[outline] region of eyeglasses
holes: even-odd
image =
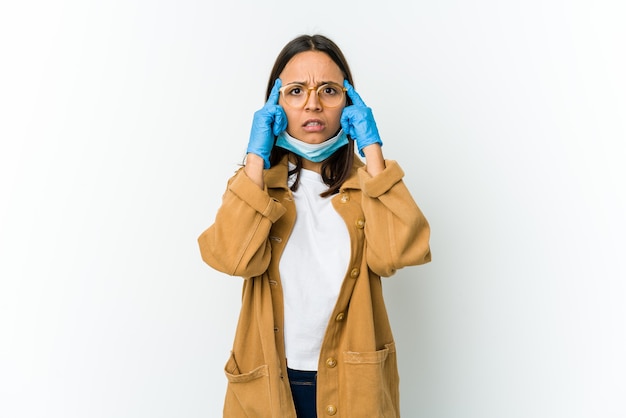
[[[333,108],[341,105],[343,101],[347,89],[336,83],[328,83],[321,85],[318,87],[307,87],[301,84],[295,83],[283,86],[280,91],[286,104],[295,108],[303,108],[308,101],[311,91],[315,90],[318,98],[324,107]]]

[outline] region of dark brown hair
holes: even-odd
[[[268,81],[266,100],[268,99],[274,83],[290,60],[297,54],[308,51],[319,51],[327,54],[339,68],[342,72],[344,77],[350,84],[354,85],[349,66],[342,52],[334,42],[325,36],[318,34],[314,35],[301,35],[286,44],[276,59]],[[350,140],[348,144],[342,147],[322,163],[321,171],[322,179],[330,188],[320,195],[324,197],[337,193],[350,173],[354,159],[354,141]],[[289,151],[279,147],[273,147],[270,156],[270,166],[278,164]],[[294,192],[297,188],[299,183],[300,171],[302,167],[302,158],[295,154],[296,166],[289,174],[296,174],[296,180],[291,188]],[[348,97],[346,105],[350,105],[351,101]]]

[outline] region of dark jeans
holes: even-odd
[[[303,371],[287,369],[291,389],[297,415],[298,418],[316,418],[316,371]]]

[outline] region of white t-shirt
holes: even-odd
[[[350,258],[350,239],[346,224],[333,207],[331,200],[332,196],[322,198],[319,194],[329,189],[319,174],[309,170],[301,169],[299,188],[293,193],[296,207],[296,221],[280,261],[279,268],[284,296],[284,329],[287,363],[289,368],[299,370],[317,370],[321,344],[332,312],[337,300]],[[295,175],[289,179],[290,186],[295,179]]]

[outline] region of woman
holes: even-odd
[[[372,113],[354,90],[351,72],[341,50],[325,36],[302,36],[293,39],[281,50],[270,75],[265,106],[254,115],[245,165],[230,179],[214,223],[198,238],[203,260],[212,267],[227,274],[244,277],[242,308],[232,351],[225,368],[228,381],[224,417],[395,417],[399,416],[398,375],[394,342],[383,299],[380,277],[393,275],[398,268],[430,262],[429,225],[402,181],[403,172],[396,162],[383,159],[382,144]],[[354,153],[355,144],[365,164]]]

